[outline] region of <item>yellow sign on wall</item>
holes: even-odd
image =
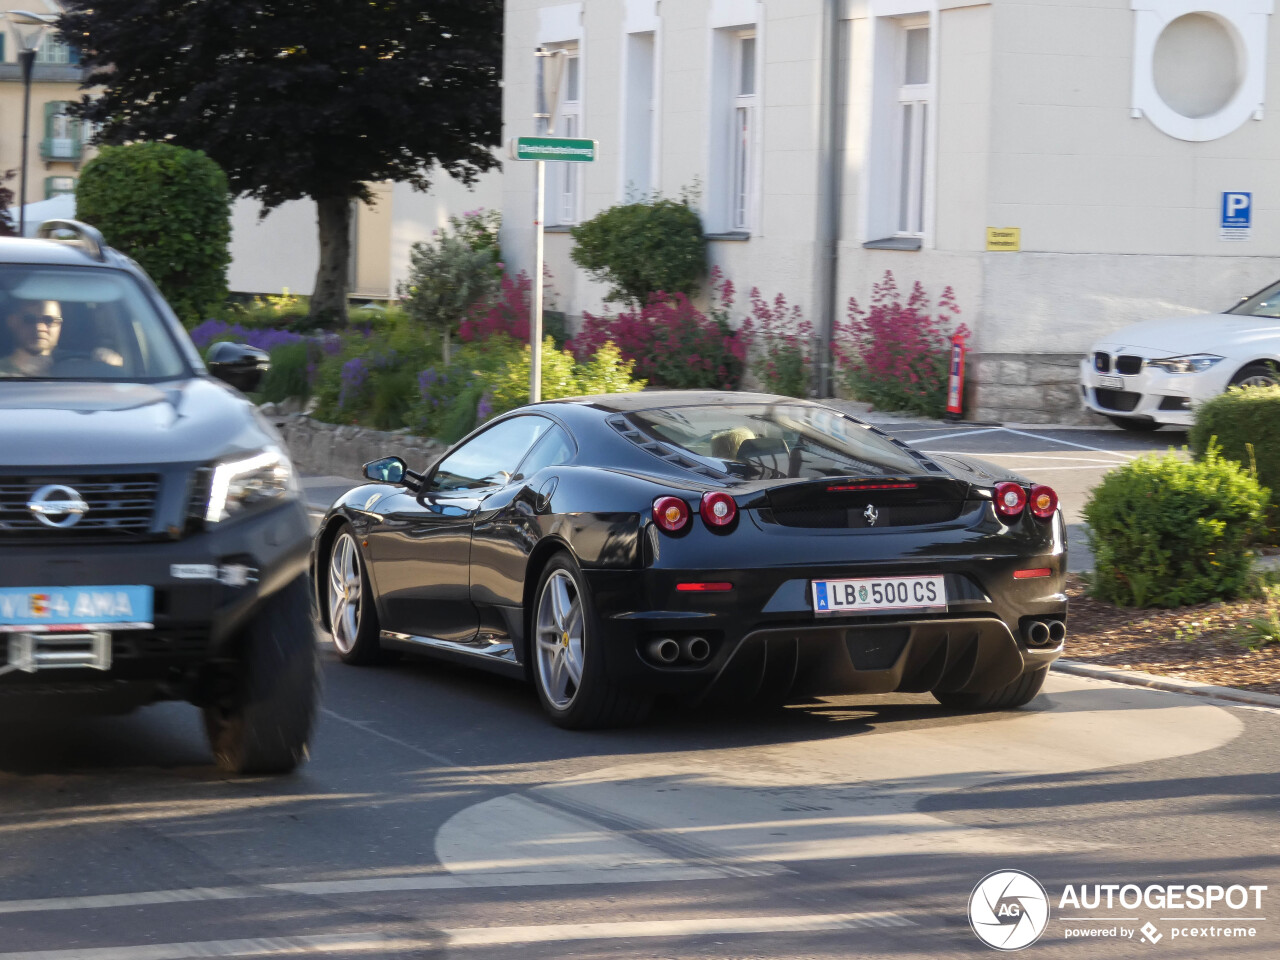
[[[1021,228],[1001,228],[987,227],[987,251],[1019,251],[1021,243]]]

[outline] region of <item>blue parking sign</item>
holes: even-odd
[[[1222,240],[1248,240],[1252,223],[1252,192],[1222,192],[1220,231]]]

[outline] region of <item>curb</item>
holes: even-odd
[[[1067,660],[1057,660],[1051,669],[1061,673],[1114,682],[1167,692],[1198,696],[1206,699],[1236,704],[1280,709],[1280,695],[1276,695],[1159,676],[1143,672],[1107,667],[1094,666]]]

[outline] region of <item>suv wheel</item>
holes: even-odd
[[[210,744],[220,769],[233,774],[268,774],[289,772],[305,760],[318,698],[319,679],[314,626],[306,577],[299,578],[269,599],[244,631],[239,661],[226,693],[204,708],[204,722]]]

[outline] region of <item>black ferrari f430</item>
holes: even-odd
[[[1066,635],[1065,530],[1055,491],[981,462],[949,455],[928,456],[879,430],[819,403],[765,395],[704,392],[642,392],[531,404],[485,424],[421,474],[394,456],[365,466],[369,480],[336,501],[317,530],[312,560],[319,610],[343,661],[373,663],[384,650],[419,650],[532,680],[548,716],[561,726],[586,728],[637,721],[659,695],[695,700],[709,695],[777,703],[815,696],[863,692],[930,692],[946,707],[971,710],[1017,707],[1036,697]]]

